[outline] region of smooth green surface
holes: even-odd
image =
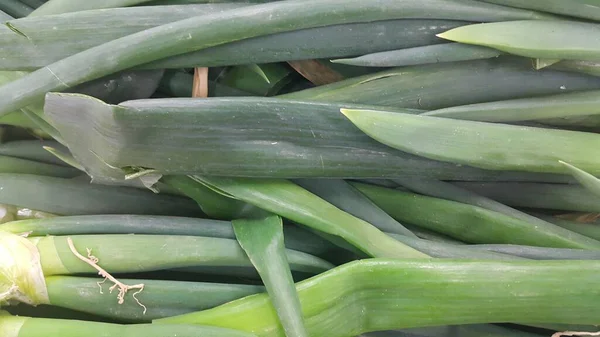
[[[21,141],[13,141],[1,144],[0,147],[0,155],[8,156],[41,162],[50,164],[67,166],[66,164],[42,148],[46,146],[58,149],[62,151],[68,151],[67,148],[54,141],[26,140]]]
[[[357,188],[390,215],[399,220],[442,233],[466,242],[477,243],[495,243],[516,244],[559,248],[600,249],[600,242],[549,223],[537,222],[533,223],[511,217],[503,214],[478,207],[447,200],[439,199],[391,189],[361,184],[354,184]]]
[[[50,0],[33,12],[32,16],[39,16],[72,12],[88,10],[93,9],[104,8],[123,7],[136,5],[151,1],[152,0],[106,0],[98,2],[93,1],[93,2],[74,0]]]
[[[186,19],[142,31],[83,51],[46,66],[0,88],[0,115],[15,111],[41,99],[48,91],[63,91],[73,86],[142,64],[168,57],[243,39],[301,29],[348,23],[355,23],[407,18],[421,18],[425,15],[430,18],[479,20],[483,21],[500,20],[517,17],[528,19],[544,16],[533,12],[510,9],[473,1],[449,2],[440,0],[412,1],[377,0],[366,2],[359,0],[330,0],[325,2],[309,0],[296,0],[270,3],[230,10],[225,12]],[[237,25],[230,25],[234,20]],[[265,21],[266,16],[271,20]]]
[[[111,336],[130,337],[163,337],[167,336],[190,337],[251,337],[255,335],[228,329],[221,329],[212,327],[208,327],[185,325],[170,325],[158,326],[150,324],[134,325],[124,325],[74,320],[19,317],[0,316],[0,332],[3,332],[3,337],[79,337],[83,335],[90,337],[107,337]],[[20,327],[17,329],[9,329],[10,325]]]
[[[562,20],[558,21],[538,21],[528,20],[526,21],[514,21],[471,25],[456,28],[438,35],[442,38],[457,42],[484,46],[493,48],[516,55],[535,58],[583,60],[600,60],[600,49],[598,36],[600,32],[600,25],[596,24]]]
[[[48,117],[63,135],[75,157],[93,177],[112,174],[111,167],[139,166],[156,169],[163,174],[199,174],[229,176],[298,178],[303,177],[373,177],[407,175],[429,176],[448,180],[560,181],[571,178],[567,175],[535,175],[511,172],[494,172],[427,160],[392,149],[375,141],[353,126],[339,111],[339,107],[352,106],[348,104],[247,97],[196,99],[191,98],[139,100],[125,102],[118,106],[110,106],[92,98],[69,94],[48,94],[45,109]],[[227,204],[217,204],[226,209]]]
[[[229,198],[222,195],[186,176],[163,176],[161,179],[162,182],[174,188],[190,198],[197,202],[202,211],[209,216],[216,219],[235,219],[250,214],[255,214],[260,211],[254,207],[246,203]]]
[[[63,178],[72,178],[82,173],[77,170],[62,166],[14,157],[0,155],[0,173],[10,173],[31,174],[35,175],[56,177]]]
[[[406,225],[408,229],[422,239],[429,241],[452,244],[455,245],[464,245],[465,243],[459,240],[452,238],[451,237],[431,230],[413,225]]]
[[[567,1],[561,0],[482,0],[486,2],[515,7],[520,8],[537,10],[564,15],[596,20],[600,20],[600,3],[596,0],[571,0]]]
[[[12,16],[8,14],[2,10],[0,10],[0,23],[4,23],[5,22],[13,19],[13,16]]]
[[[600,197],[600,180],[596,177],[586,171],[582,170],[577,167],[566,162],[560,161],[561,164],[565,166],[565,167],[581,185],[587,189],[588,191],[597,196]]]
[[[563,160],[592,173],[600,173],[600,135],[592,133],[558,130],[448,119],[438,117],[422,116],[386,111],[342,109],[343,114],[365,133],[382,143],[400,150],[427,158],[495,170],[516,170],[549,173],[564,173],[565,169],[558,161]]]
[[[600,198],[590,192],[580,185],[572,184],[514,183],[483,183],[456,182],[456,184],[474,192],[510,206],[517,207],[560,210],[569,211],[594,212],[600,212]]]
[[[456,43],[446,43],[440,44],[387,51],[369,54],[353,58],[331,60],[335,63],[357,66],[372,67],[394,67],[446,62],[451,62],[484,59],[500,56],[501,52],[489,48]]]
[[[312,193],[318,196],[344,211],[357,217],[375,226],[384,232],[400,234],[416,238],[417,236],[382,210],[359,191],[346,181],[339,179],[297,179],[292,181]]]
[[[552,67],[554,68],[569,71],[579,72],[596,76],[600,76],[600,62],[596,61],[569,60],[563,60]]]
[[[0,3],[0,10],[13,17],[17,18],[26,16],[30,14],[33,10],[32,8],[25,4],[17,0],[2,0]]]
[[[252,266],[246,255],[236,240],[210,237],[187,236],[151,235],[76,235],[71,237],[78,252],[87,257],[86,249],[91,249],[94,256],[99,259],[98,264],[110,273],[129,273],[201,266],[241,267]],[[40,251],[42,267],[46,276],[65,274],[96,273],[94,269],[74,255],[67,243],[67,237],[61,236],[56,237],[32,238]],[[308,254],[296,251],[285,250],[293,270],[311,273],[318,273],[333,267],[328,262]]]
[[[256,179],[205,177],[194,176],[197,180],[232,197],[249,203],[303,225],[334,236],[340,237],[366,254],[376,257],[416,258],[426,258],[427,256],[391,238],[369,223],[337,208],[331,204],[290,181],[277,179]]]
[[[18,206],[61,215],[112,214],[137,214],[195,216],[201,216],[202,212],[193,201],[180,197],[153,194],[152,192],[130,187],[112,187],[94,184],[90,183],[88,178],[78,179],[70,179],[24,174],[6,174],[0,174],[0,203]]]
[[[535,214],[536,217],[539,217],[547,221],[555,224],[559,226],[567,229],[581,234],[600,241],[600,226],[594,222],[590,223],[583,223],[571,221],[566,220],[551,216]]]
[[[264,288],[260,286],[198,282],[151,280],[119,279],[127,285],[144,283],[144,290],[135,296],[148,309],[144,315],[143,309],[132,297],[132,292],[128,293],[123,304],[118,304],[115,291],[111,295],[108,290],[110,284],[106,283],[102,285],[102,294],[97,283],[102,280],[95,277],[93,278],[62,276],[53,276],[45,278],[51,305],[71,309],[121,321],[134,322],[148,322],[154,319],[167,317],[210,308],[256,293],[263,292]]]
[[[474,250],[468,245],[460,245],[449,243],[436,242],[417,238],[413,238],[397,234],[388,234],[393,237],[393,238],[435,258],[454,259],[466,259],[471,260],[475,259],[480,260],[498,260],[502,261],[511,260],[517,260],[522,258],[507,253],[482,250]],[[592,252],[586,256],[598,256],[600,253],[585,250],[585,252]]]
[[[533,224],[540,224],[542,227],[550,225],[547,221],[510,207],[496,201],[480,195],[468,190],[444,181],[425,179],[412,179],[394,179],[394,181],[407,188],[417,193],[433,197],[454,201],[479,207],[503,214],[513,218],[518,219]]]
[[[595,90],[589,91],[570,93],[557,95],[491,102],[460,106],[453,107],[426,112],[422,115],[457,119],[492,122],[509,122],[535,120],[550,118],[563,118],[594,115],[598,115],[600,111],[597,106],[600,104],[600,91]]]
[[[456,62],[404,67],[366,75],[281,96],[288,99],[308,99],[316,101],[366,104],[432,110],[462,105],[555,94],[577,91],[599,89],[600,78],[569,72],[563,72],[551,69],[535,70],[532,66],[530,59],[503,56],[494,59]]]
[[[596,286],[600,261],[563,261],[525,262],[517,261],[495,262],[423,261],[406,261],[373,259],[350,263],[300,283],[297,287],[309,333],[316,336],[353,336],[364,332],[427,326],[494,322],[519,322],[599,324],[597,298],[600,294]],[[266,295],[254,295],[210,310],[156,321],[154,323],[178,323],[209,324],[255,332],[259,336],[284,336],[273,309]]]
[[[401,19],[364,23],[354,23],[298,30],[242,40],[158,60],[138,67],[158,69],[203,66],[216,66],[274,62],[299,59],[341,57],[393,49],[406,48],[443,42],[434,35],[471,22],[432,19],[406,20]],[[241,3],[221,3],[206,5],[105,9],[57,15],[25,18],[11,21],[10,26],[26,35],[29,41],[6,27],[0,27],[0,44],[10,44],[12,52],[0,49],[0,69],[21,70],[34,70],[74,54],[121,37],[181,19],[218,12],[248,5]],[[70,41],[65,41],[64,36],[71,37]]]
[[[234,239],[236,238],[230,221],[224,221],[186,217],[160,216],[126,215],[106,215],[68,216],[53,218],[14,221],[0,225],[0,229],[17,234],[22,233],[29,233],[30,237],[35,236],[58,235],[110,234],[141,234],[164,235],[199,236]],[[286,246],[291,249],[300,251],[314,255],[321,256],[332,250],[332,245],[318,236],[294,225],[286,224],[284,228]]]
[[[308,336],[303,320],[301,307],[290,268],[285,254],[284,237],[282,219],[278,216],[270,216],[264,219],[252,220],[237,219],[232,222],[237,240],[260,275],[287,337],[304,337]]]
[[[518,256],[525,258],[540,260],[600,260],[600,252],[588,250],[579,249],[552,248],[531,246],[513,245],[503,245],[484,244],[480,245],[471,245],[467,247],[471,250],[478,250]]]

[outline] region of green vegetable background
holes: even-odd
[[[600,0],[0,0],[0,337],[552,337],[600,336]]]

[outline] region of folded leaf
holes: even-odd
[[[494,172],[428,160],[401,152],[380,144],[361,132],[339,113],[339,107],[353,105],[264,98],[155,99],[130,101],[117,106],[107,105],[97,100],[79,95],[65,94],[48,94],[45,107],[46,115],[68,143],[72,153],[92,177],[97,178],[106,174],[110,176],[115,169],[133,166],[156,169],[162,174],[198,174],[228,176],[293,178],[308,177],[360,177],[429,176],[447,180],[503,180],[564,181],[568,176],[527,174],[510,172]]]

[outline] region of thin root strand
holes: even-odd
[[[128,291],[132,289],[139,289],[133,295],[134,300],[144,309],[143,314],[146,314],[147,308],[140,302],[136,296],[144,290],[144,284],[127,285],[119,281],[105,270],[98,265],[99,259],[92,255],[92,250],[87,248],[88,258],[80,254],[75,247],[71,238],[67,236],[67,242],[72,253],[79,259],[97,270],[99,275],[104,277],[103,281],[97,283],[100,288],[100,293],[102,293],[102,284],[108,280],[114,284],[114,285],[109,288],[110,293],[118,287],[119,291],[117,297],[119,304],[123,304]]]

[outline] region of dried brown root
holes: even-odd
[[[114,284],[109,289],[111,294],[117,287],[119,290],[117,297],[119,304],[123,304],[128,291],[134,289],[138,289],[132,296],[137,303],[139,305],[144,309],[143,314],[147,313],[147,307],[140,302],[136,296],[144,290],[144,284],[127,285],[119,281],[105,270],[98,265],[99,259],[92,255],[91,249],[87,249],[88,257],[81,255],[74,246],[72,239],[68,236],[67,242],[72,253],[78,258],[92,267],[97,270],[100,276],[104,277],[104,281],[96,283],[100,286],[100,293],[102,293],[102,284],[108,280]]]

